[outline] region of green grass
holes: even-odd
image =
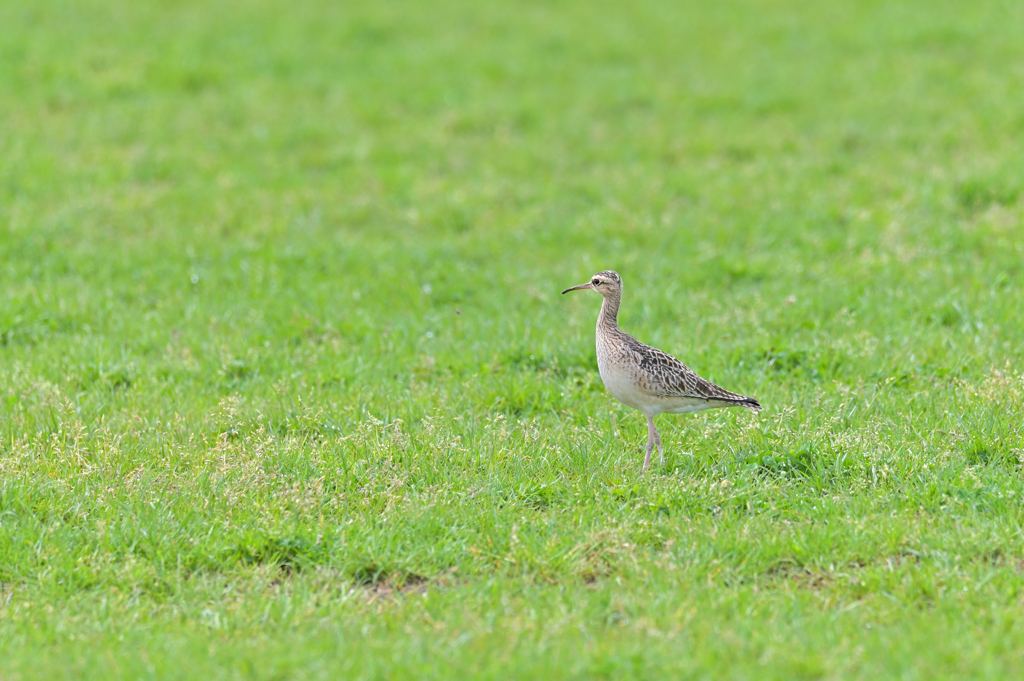
[[[34,2],[0,5],[0,678],[736,678],[1020,678],[1024,673],[1024,480],[1024,295],[1024,4],[1007,2],[582,2]],[[756,397],[767,409],[659,417],[667,461],[642,477],[644,419],[606,395],[596,371],[593,332],[599,297],[557,293],[608,267],[626,280],[621,325],[724,386]]]

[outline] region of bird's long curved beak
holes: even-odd
[[[583,284],[571,287],[566,289],[561,292],[564,294],[570,291],[580,290],[585,289],[593,289],[594,287],[592,283],[588,282]]]

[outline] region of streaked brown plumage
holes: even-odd
[[[597,291],[604,298],[597,323],[596,340],[599,371],[607,390],[619,401],[644,413],[648,423],[648,440],[643,470],[647,470],[653,448],[657,446],[662,464],[664,460],[660,436],[654,425],[653,416],[662,413],[687,413],[720,407],[741,406],[760,412],[761,408],[757,400],[724,389],[699,376],[681,362],[665,352],[642,343],[620,329],[617,323],[617,313],[621,301],[622,279],[615,271],[603,271],[594,275],[588,283],[565,289],[563,294],[573,290],[590,289]]]

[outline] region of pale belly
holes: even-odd
[[[689,413],[719,407],[726,405],[699,398],[694,398],[656,395],[644,389],[643,385],[631,371],[620,364],[611,361],[598,350],[598,367],[603,383],[610,394],[623,404],[639,410],[646,415],[654,415],[662,413]]]

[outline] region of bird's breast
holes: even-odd
[[[599,373],[606,388],[612,396],[622,403],[642,411],[646,411],[658,400],[645,389],[643,377],[639,374],[639,367],[627,357],[610,349],[608,345],[599,341],[597,347],[597,354]]]

